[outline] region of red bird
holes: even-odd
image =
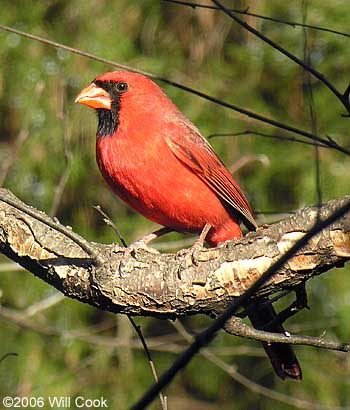
[[[98,117],[96,148],[97,164],[103,176],[112,189],[125,203],[150,220],[171,230],[200,234],[207,226],[205,240],[210,246],[214,247],[223,242],[241,237],[240,220],[244,223],[248,229],[253,230],[257,227],[250,206],[238,185],[229,172],[199,131],[179,110],[155,83],[143,75],[124,71],[106,72],[99,76],[87,87],[80,92],[75,101],[96,110]],[[276,343],[270,346],[264,345],[276,372],[281,378],[290,377],[301,381],[301,369],[293,352],[289,346]],[[253,325],[260,326],[269,322],[274,317],[275,313],[272,307],[260,307],[258,312],[250,315]],[[279,324],[265,330],[283,333],[283,328]],[[149,235],[148,239],[156,236]]]

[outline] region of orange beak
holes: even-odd
[[[110,110],[112,102],[110,97],[108,93],[103,89],[99,87],[92,83],[81,91],[76,98],[74,103],[79,103],[95,109],[100,108],[106,109]]]

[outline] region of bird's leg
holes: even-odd
[[[147,244],[156,239],[164,235],[173,231],[174,230],[170,228],[165,227],[144,236],[131,244],[126,248],[125,247],[124,253],[119,265],[119,272],[120,276],[124,276],[124,269],[126,265],[128,258],[132,255],[139,249],[151,250],[147,245]]]
[[[152,241],[164,235],[173,231],[173,230],[174,229],[165,227],[144,236],[133,243],[131,244],[129,248],[132,247],[138,248],[143,247]]]
[[[199,236],[199,237],[194,243],[191,248],[181,250],[176,254],[180,256],[186,255],[190,255],[193,263],[196,265],[198,264],[198,259],[199,253],[203,248],[204,243],[207,236],[212,226],[211,225],[207,223],[202,230]]]

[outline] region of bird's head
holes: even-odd
[[[153,112],[156,103],[164,100],[165,96],[161,89],[152,81],[143,75],[126,71],[116,71],[105,73],[95,78],[90,85],[83,89],[76,98],[75,102],[85,105],[97,111],[99,121],[97,135],[100,137],[111,135],[116,131],[121,121],[129,120],[131,116],[136,115],[141,112]]]

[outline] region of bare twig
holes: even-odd
[[[141,327],[137,325],[133,318],[129,315],[128,318],[133,327],[137,334],[142,344],[143,348],[148,360],[154,379],[157,383],[158,377],[155,366],[146,342],[141,330]],[[159,397],[162,407],[163,410],[167,410],[167,397],[163,395],[161,391],[159,393]]]
[[[43,323],[39,323],[28,318],[25,310],[23,311],[7,308],[0,305],[0,318],[9,322],[21,328],[30,330],[42,335],[49,336],[54,336],[68,340],[79,340],[89,344],[106,348],[110,348],[125,347],[125,339],[112,337],[95,335],[96,331],[100,331],[105,329],[100,329],[96,330],[95,327],[91,327],[85,330],[64,330],[49,326]],[[149,348],[154,351],[158,351],[174,353],[179,353],[183,347],[179,344],[176,344],[173,336],[171,342],[168,337],[164,338],[160,337],[149,338],[148,342]],[[249,354],[251,350],[242,350],[228,349],[227,354],[237,353],[238,354]],[[138,340],[128,344],[134,349],[144,348],[143,347]],[[253,351],[254,355],[258,354]]]
[[[101,207],[100,205],[93,206],[93,208],[99,212],[103,217],[103,219],[106,224],[107,225],[112,228],[115,233],[122,244],[123,247],[127,247],[127,244],[120,231],[118,227],[117,226],[108,215]]]
[[[290,26],[294,28],[297,27],[303,27],[309,29],[322,31],[350,38],[350,33],[340,32],[342,31],[334,30],[329,28],[312,25],[287,20],[265,16],[250,12],[246,9],[247,10],[242,10],[234,9],[230,8],[229,10],[234,13],[254,17],[260,19]],[[163,1],[193,8],[193,9],[198,8],[202,8],[214,10],[218,11],[221,10],[219,7],[215,6],[186,1],[174,0],[163,0]]]
[[[269,332],[255,329],[242,323],[241,319],[234,317],[228,320],[224,326],[225,331],[230,334],[259,341],[293,344],[294,345],[303,345],[310,346],[344,352],[350,352],[350,343],[341,343],[323,339],[323,335],[319,337],[304,336],[298,335],[288,335]]]
[[[245,29],[284,55],[307,71],[315,77],[325,85],[337,98],[342,104],[345,108],[348,114],[350,115],[350,99],[346,97],[346,92],[342,93],[329,81],[327,77],[299,58],[254,28],[244,21],[240,19],[232,12],[226,7],[218,0],[212,0],[220,9],[238,24]]]
[[[295,143],[299,143],[307,145],[316,146],[324,148],[331,148],[330,146],[326,145],[323,143],[307,141],[293,137],[290,137],[285,135],[281,135],[269,134],[258,131],[250,130],[243,130],[245,131],[237,132],[219,133],[211,134],[207,137],[208,139],[216,137],[228,137],[249,135],[253,135],[268,138],[284,141],[289,141]]]

